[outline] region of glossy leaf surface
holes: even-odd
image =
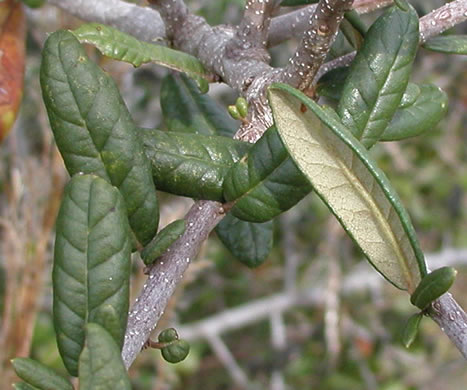
[[[272,126],[249,151],[229,172],[224,181],[224,197],[228,202],[236,201],[230,213],[240,219],[252,222],[266,222],[292,207],[311,191],[311,186],[309,182],[290,157],[279,136],[276,129]]]
[[[207,94],[202,94],[196,84],[190,79],[183,74],[177,75],[169,75],[163,79],[161,87],[161,107],[165,126],[170,131],[210,135],[220,135],[232,138],[240,124],[229,116],[226,109],[221,106]]]
[[[456,54],[467,55],[467,35],[447,35],[443,36],[438,36],[430,39],[424,43],[423,47],[429,50],[449,54]]]
[[[380,141],[394,141],[416,136],[435,127],[438,122],[445,116],[448,108],[448,99],[446,93],[436,86],[431,84],[424,84],[419,86],[409,83],[409,86],[414,86],[417,88],[408,88],[403,97],[401,104],[395,113],[393,118],[381,137]],[[419,90],[412,94],[410,93],[414,90]],[[404,103],[405,99],[408,102]]]
[[[222,185],[225,177],[230,168],[244,155],[251,145],[238,141],[219,136],[209,136],[188,134],[145,129],[138,129],[143,141],[146,154],[152,164],[152,172],[159,189],[173,194],[200,199],[224,201]]]
[[[94,45],[103,55],[118,60],[130,63],[136,67],[146,63],[152,62],[180,72],[184,72],[197,81],[202,92],[207,92],[209,88],[207,78],[207,74],[202,64],[194,57],[188,54],[168,48],[164,46],[151,44],[147,42],[141,41],[110,26],[94,23],[82,24],[78,29],[72,32],[82,42]]]
[[[11,361],[17,375],[29,385],[41,390],[73,390],[72,384],[66,379],[50,368],[35,360],[28,358],[16,358]]]
[[[273,241],[273,222],[269,221],[264,223],[253,223],[241,220],[228,213],[221,221],[215,229],[218,236],[221,241],[238,260],[247,266],[252,268],[261,265],[266,259],[272,249]]]
[[[346,80],[339,105],[337,110],[344,124],[365,147],[369,148],[378,141],[389,123],[398,107],[408,83],[419,40],[419,28],[418,17],[414,9],[409,4],[406,12],[395,5],[377,19],[367,32],[362,48],[358,53],[351,66],[349,75]]]
[[[313,101],[295,89],[282,84],[275,84],[269,90],[269,98],[276,126],[284,143],[300,169],[308,178],[314,189],[374,266],[382,275],[398,288],[406,290],[412,293],[426,272],[425,262],[409,217],[400,200],[382,171],[377,166],[363,146],[336,120]],[[308,109],[304,112],[300,109],[303,104]]]
[[[127,371],[123,363],[118,345],[106,330],[98,324],[90,323],[86,327],[86,343],[79,360],[79,370],[80,390],[130,390],[131,386]]]
[[[76,175],[66,187],[62,203],[57,220],[53,273],[54,321],[59,351],[70,374],[77,376],[78,358],[84,343],[84,324],[104,318],[102,312],[109,304],[116,311],[118,324],[106,320],[102,325],[113,324],[110,333],[115,335],[117,344],[122,346],[128,312],[131,245],[127,218],[123,199],[118,190],[101,178],[91,175]]]
[[[150,161],[145,156],[142,144],[135,131],[132,119],[113,80],[86,56],[84,49],[72,33],[65,31],[59,31],[50,35],[45,44],[41,69],[41,86],[51,125],[57,145],[63,157],[70,176],[80,172],[98,175],[110,182],[119,189],[125,200],[131,226],[138,239],[143,245],[150,241],[157,231],[159,214],[155,188],[152,178]]]
[[[22,4],[14,0],[5,0],[0,3],[0,112],[0,143],[6,137],[15,122],[20,105],[23,92],[23,82],[25,58],[26,22]]]

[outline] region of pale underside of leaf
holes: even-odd
[[[335,126],[340,126],[344,133],[340,137],[322,122],[320,118],[309,108],[304,114],[300,110],[301,101],[283,91],[275,89],[270,91],[270,102],[273,109],[274,120],[284,143],[299,167],[308,178],[315,190],[328,206],[377,270],[398,288],[412,292],[418,284],[424,271],[420,270],[412,240],[408,236],[401,221],[401,210],[396,210],[395,206],[399,201],[396,194],[390,194],[382,188],[381,182],[388,184],[382,172],[374,166],[369,169],[370,162],[358,153],[365,151],[362,145],[357,152],[340,138],[344,136],[354,139],[354,147],[358,142],[335,120],[328,118]],[[407,223],[408,216],[403,216]]]

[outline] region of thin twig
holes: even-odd
[[[315,10],[318,5],[312,5],[290,12],[272,19],[268,39],[268,46],[270,47],[275,46],[294,37],[301,37],[305,31],[309,28],[309,21]],[[392,0],[354,0],[353,8],[360,14],[365,14],[389,5],[394,1]]]
[[[319,69],[324,62],[326,56],[337,34],[340,23],[344,17],[344,13],[350,10],[354,0],[320,0],[316,9],[310,20],[310,25],[305,33],[297,50],[282,73],[282,81],[297,88],[302,91],[307,91],[311,85]]]
[[[206,335],[206,338],[216,355],[223,364],[236,384],[241,388],[246,388],[250,387],[249,381],[245,373],[237,362],[235,358],[230,351],[226,345],[219,336],[214,334]]]
[[[144,41],[153,41],[165,39],[165,26],[159,14],[153,10],[123,1],[119,0],[48,0],[48,3],[56,6],[81,19],[110,25],[115,27],[124,32],[131,34]]]
[[[422,44],[428,39],[440,34],[458,24],[467,21],[467,0],[455,0],[435,10],[420,18],[420,43]],[[317,80],[331,70],[341,67],[349,66],[355,57],[356,53],[355,51],[328,62],[321,67],[316,77]]]

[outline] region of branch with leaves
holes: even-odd
[[[407,291],[420,314],[430,314],[466,357],[466,315],[447,292],[454,279],[455,271],[447,266],[429,273],[413,227],[399,197],[368,151],[376,142],[403,139],[422,133],[438,122],[446,112],[446,95],[434,85],[409,83],[411,69],[420,40],[418,15],[408,2],[400,0],[378,18],[364,35],[360,48],[335,95],[336,109],[319,105],[300,91],[308,92],[332,44],[345,13],[351,9],[352,1],[321,0],[308,20],[310,26],[286,69],[272,69],[264,47],[276,1],[248,1],[239,27],[209,26],[203,18],[191,14],[182,0],[150,0],[163,19],[168,41],[176,50],[140,42],[106,26],[93,24],[71,31],[59,31],[49,36],[44,49],[41,70],[41,87],[56,142],[71,176],[58,218],[53,276],[54,292],[54,312],[58,343],[66,368],[85,385],[95,380],[110,380],[130,386],[124,367],[128,368],[145,345],[190,262],[196,257],[202,244],[215,227],[223,243],[242,260],[256,266],[265,260],[273,242],[272,220],[295,205],[314,189],[379,273],[398,288]],[[151,61],[186,74],[165,77],[162,87],[162,110],[169,132],[137,128],[112,79],[87,57],[81,43],[91,43],[106,55],[138,66]],[[157,233],[159,215],[156,189],[198,199],[182,221],[177,221]],[[236,125],[204,95],[208,81],[222,80],[244,97],[235,104],[242,124],[235,134]],[[127,319],[131,251],[138,250],[147,267],[148,278]],[[452,2],[460,7],[448,14],[433,13],[432,17],[444,25],[435,31],[467,18],[457,12],[466,2]],[[101,354],[114,356],[121,349],[123,358],[106,361],[105,375],[93,370],[90,362]],[[184,124],[172,107],[182,108],[190,120]],[[104,21],[110,1],[95,12]],[[212,337],[212,345],[222,350],[222,341]],[[111,23],[119,23],[115,13]]]

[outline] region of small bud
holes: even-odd
[[[188,342],[184,340],[179,340],[166,347],[162,348],[161,352],[164,359],[171,363],[177,363],[182,361],[189,355],[190,346]]]
[[[169,328],[164,330],[159,334],[158,339],[159,343],[170,343],[179,340],[179,337],[177,331],[173,328]]]
[[[229,105],[231,106],[228,106],[228,111],[231,117],[236,120],[240,120],[241,118],[241,116],[239,112],[238,111],[237,107],[233,105]]]
[[[241,118],[246,118],[248,111],[248,104],[245,98],[241,97],[239,97],[236,102],[236,108]]]

